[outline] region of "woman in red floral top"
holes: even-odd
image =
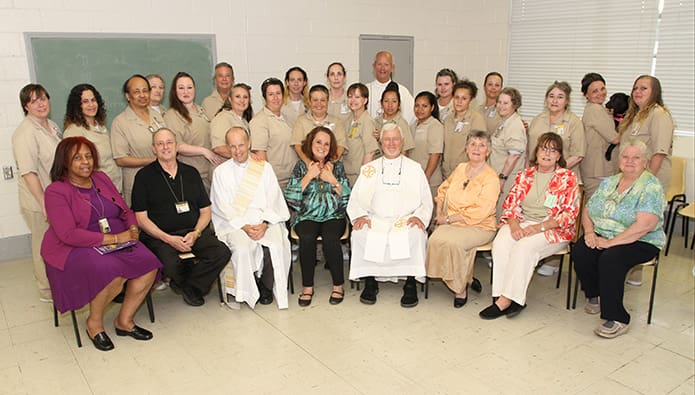
[[[511,317],[518,314],[525,306],[527,288],[539,260],[552,255],[564,248],[573,237],[579,206],[579,189],[576,176],[572,171],[565,168],[566,164],[563,154],[562,137],[553,133],[545,133],[539,137],[531,162],[535,165],[518,173],[514,185],[504,201],[500,228],[493,244],[492,254],[494,263],[492,293],[497,301],[479,313],[482,319],[494,319],[504,315]]]

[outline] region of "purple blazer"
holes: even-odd
[[[49,227],[44,236],[41,248],[41,254],[46,264],[50,265],[60,270],[64,270],[65,263],[72,249],[78,247],[93,247],[101,245],[104,235],[100,232],[87,231],[91,213],[91,207],[80,192],[66,180],[51,183],[46,189],[44,194],[45,206],[49,223]],[[120,218],[126,223],[128,227],[136,223],[135,215],[125,202],[108,176],[100,171],[94,171],[91,176],[95,187],[102,198],[108,199],[121,208]]]

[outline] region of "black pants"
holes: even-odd
[[[194,244],[191,252],[196,256],[197,264],[185,263],[179,258],[180,252],[164,242],[150,237],[143,232],[140,240],[162,261],[164,274],[182,288],[191,287],[197,290],[202,294],[207,294],[221,271],[231,259],[231,253],[225,244],[218,240],[214,233],[207,227],[201,234],[200,238]]]
[[[302,221],[295,225],[295,231],[299,237],[299,256],[301,265],[302,277],[302,283],[304,287],[313,287],[316,262],[316,247],[317,243],[316,238],[320,235],[322,240],[324,255],[332,277],[333,285],[337,286],[344,284],[343,262],[340,238],[344,232],[345,228],[345,219],[336,219],[324,222]]]
[[[600,297],[601,319],[617,321],[626,324],[630,322],[630,315],[623,306],[624,286],[626,276],[629,270],[636,265],[647,262],[659,254],[660,249],[650,244],[639,241],[629,244],[612,247],[604,250],[590,248],[586,245],[583,235],[572,248],[571,255],[575,265],[576,272],[587,298]]]

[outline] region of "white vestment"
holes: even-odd
[[[375,119],[384,113],[381,105],[381,97],[387,86],[392,81],[390,80],[384,83],[375,80],[367,84],[369,95],[368,110],[373,119]],[[414,98],[405,85],[399,84],[399,94],[401,99],[400,106],[400,110],[403,117],[410,126],[416,119],[414,112]]]
[[[348,202],[347,212],[352,223],[361,216],[367,216],[371,221],[371,228],[365,226],[361,229],[352,231],[351,240],[352,254],[349,278],[355,280],[367,276],[373,276],[382,281],[397,281],[398,277],[414,276],[420,281],[424,281],[427,236],[427,232],[415,226],[407,226],[407,220],[412,217],[418,217],[426,227],[429,224],[433,209],[433,202],[428,181],[420,165],[416,162],[404,156],[393,159],[380,158],[363,165]]]
[[[285,221],[289,219],[290,215],[276,177],[269,163],[262,162],[262,173],[254,190],[249,191],[252,199],[243,206],[245,210],[240,213],[239,196],[248,168],[252,165],[250,160],[241,164],[229,159],[214,170],[211,191],[212,219],[218,238],[228,246],[232,253],[231,259],[234,272],[234,279],[232,283],[223,280],[227,287],[227,293],[233,294],[238,302],[245,302],[253,309],[260,295],[255,279],[254,272],[261,276],[263,265],[262,245],[269,249],[273,267],[274,277],[273,293],[280,309],[288,308],[287,280],[291,262],[291,253]],[[252,240],[242,228],[245,224],[256,225],[266,221],[269,225],[263,237],[257,241]]]

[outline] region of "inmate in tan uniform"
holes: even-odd
[[[375,124],[377,128],[380,132],[384,125],[388,123],[395,123],[399,128],[402,132],[404,139],[402,150],[403,153],[407,153],[415,147],[415,143],[413,137],[410,127],[399,111],[392,119],[388,120],[384,120],[382,115],[374,119]],[[381,155],[380,152],[375,158]]]
[[[442,124],[435,118],[431,116],[418,124],[417,120],[411,127],[415,143],[415,147],[410,153],[409,157],[419,163],[425,172],[429,159],[430,154],[442,154],[444,147],[444,129]],[[441,160],[440,160],[431,176],[429,178],[429,184],[432,192],[432,196],[436,196],[437,190],[442,181]]]
[[[190,145],[211,149],[210,132],[210,122],[202,107],[195,105],[195,111],[188,111],[191,118],[190,124],[178,111],[171,109],[165,114],[164,119],[167,125],[174,133],[178,144],[184,143]],[[190,156],[178,155],[178,160],[197,169],[202,179],[207,192],[209,193],[212,179],[211,168],[210,162],[203,155]]]
[[[354,119],[354,115],[350,113],[344,124],[347,135],[347,150],[342,159],[345,169],[346,174],[349,180],[351,186],[353,186],[359,174],[364,158],[365,154],[379,150],[379,145],[373,135],[376,125],[367,111],[364,111],[358,119]]]
[[[468,137],[471,132],[480,130],[485,131],[487,127],[486,121],[481,113],[472,109],[468,109],[460,119],[455,119],[455,114],[453,114],[444,121],[444,148],[442,164],[442,172],[444,178],[448,178],[454,170],[460,163],[468,161],[468,157],[465,150]]]
[[[324,120],[320,121],[315,120],[311,114],[312,113],[307,113],[297,119],[292,131],[292,135],[290,143],[292,145],[300,145],[311,130],[317,126],[324,126],[331,130],[335,136],[337,145],[347,149],[347,145],[344,126],[338,119],[328,113]]]
[[[478,107],[478,111],[483,115],[487,125],[486,129],[491,135],[495,133],[497,127],[501,121],[501,118],[497,112],[496,108],[496,104],[494,104],[487,106],[483,103]]]
[[[580,168],[584,185],[584,189],[585,199],[588,200],[598,187],[603,179],[614,174],[615,174],[615,160],[609,162],[605,158],[605,152],[610,144],[617,136],[614,120],[605,107],[599,104],[587,102],[583,113],[582,120],[584,128],[586,144],[586,150],[584,159],[580,163]],[[611,158],[618,158],[617,150],[615,150]]]
[[[297,119],[301,116],[307,113],[307,109],[303,100],[297,101],[296,102],[287,100],[289,101],[281,106],[281,113],[286,120],[289,126],[293,128],[295,124]]]
[[[224,104],[224,100],[217,90],[214,90],[209,96],[205,98],[201,104],[204,113],[209,120],[212,120],[219,111],[220,111]]]
[[[292,132],[291,128],[282,115],[278,116],[274,115],[266,106],[261,111],[254,116],[250,123],[251,135],[251,150],[256,151],[265,151],[268,161],[271,165],[275,173],[282,190],[285,188],[289,180],[293,167],[298,160],[298,156],[290,144]]]
[[[559,119],[551,123],[550,118],[550,114],[546,109],[533,119],[529,125],[528,138],[527,159],[530,161],[535,153],[538,138],[543,134],[548,132],[552,132],[561,136],[563,143],[563,156],[565,159],[573,156],[580,157],[585,157],[586,147],[584,128],[580,119],[573,113],[568,110],[564,111],[563,116]],[[577,176],[578,182],[582,183],[579,164],[570,169],[573,170]]]
[[[511,172],[507,174],[508,178],[505,182],[499,198],[496,211],[498,219],[502,211],[502,204],[513,185],[517,173],[524,168],[525,160],[524,153],[527,146],[527,140],[526,131],[520,116],[516,111],[506,119],[502,119],[495,132],[491,137],[491,153],[489,159],[489,164],[498,174],[501,173],[508,156],[512,154],[517,154],[521,155],[517,160]]]

